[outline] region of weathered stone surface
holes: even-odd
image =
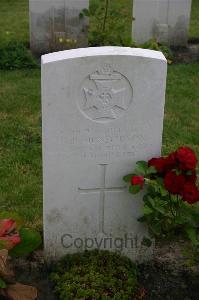
[[[146,159],[159,155],[161,151],[167,63],[162,53],[150,50],[115,47],[100,47],[98,48],[77,49],[49,54],[42,57],[42,105],[43,127],[43,173],[44,195],[44,232],[45,250],[47,257],[58,257],[66,253],[95,248],[114,250],[119,250],[133,259],[144,256],[141,245],[142,237],[147,235],[147,229],[136,220],[142,213],[142,195],[131,196],[128,192],[122,177],[133,171],[136,161]]]
[[[135,19],[133,22],[133,39],[140,44],[144,43],[153,38],[157,38],[158,42],[169,45],[174,46],[186,46],[187,42],[191,9],[191,0],[133,0],[133,14]]]
[[[30,20],[30,46],[32,51],[36,54],[41,54],[48,53],[54,51],[87,46],[88,42],[88,17],[80,18],[79,15],[84,8],[88,9],[89,5],[89,0],[29,0]]]

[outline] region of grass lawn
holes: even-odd
[[[40,100],[40,69],[28,70],[10,71],[0,71],[0,210],[14,210],[20,213],[24,218],[27,224],[31,224],[38,228],[42,228],[42,186],[41,163],[41,123]],[[192,64],[188,65],[173,65],[169,67],[168,72],[167,97],[166,101],[164,131],[163,148],[164,155],[181,145],[187,145],[193,147],[199,156],[199,124],[198,120],[199,110],[199,97],[198,93],[199,81],[198,77],[199,71],[199,64]],[[17,40],[27,44],[28,42],[28,0],[0,0],[0,45],[6,43],[10,40]],[[131,22],[127,13],[131,11],[130,7],[131,1],[127,0],[129,5],[125,8],[125,0],[116,1],[111,0],[112,9],[122,9],[127,19],[123,19],[116,29],[120,31],[125,31],[127,35],[130,34],[128,22]],[[199,0],[193,0],[191,28],[190,35],[199,37],[199,24],[198,20],[199,12]],[[114,36],[114,24],[108,24],[109,28]],[[124,22],[128,19],[127,23]]]
[[[166,155],[170,150],[175,150],[178,146],[182,145],[186,145],[192,147],[196,151],[199,157],[199,124],[198,120],[199,112],[199,64],[196,63],[187,65],[186,64],[172,65],[168,68],[167,88],[166,101],[165,114],[163,146],[163,150]]]
[[[26,221],[32,223],[37,226],[41,224],[42,200],[41,157],[41,125],[40,102],[40,70],[9,71],[0,71],[0,204],[1,202],[0,210],[15,210],[19,212],[23,215]]]
[[[191,19],[190,24],[189,37],[191,38],[195,38],[199,39],[199,0],[192,0],[192,6]]]
[[[24,43],[25,44],[29,44],[29,36],[28,5],[29,1],[27,0],[0,0],[0,45],[7,43],[10,41],[19,41]]]

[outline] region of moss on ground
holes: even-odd
[[[54,273],[52,273],[51,278],[54,283],[54,289],[60,300],[74,300],[78,299],[85,300],[105,300],[112,299],[117,300],[142,299],[143,290],[140,287],[137,278],[136,266],[128,258],[120,256],[119,254],[105,251],[92,250],[94,251],[85,251],[84,253],[70,254],[65,256],[58,264]]]

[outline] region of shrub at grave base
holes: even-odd
[[[51,278],[54,284],[54,289],[60,300],[74,300],[78,299],[85,300],[104,300],[113,299],[117,300],[138,299],[144,299],[145,290],[139,286],[137,279],[136,268],[134,264],[127,258],[115,253],[104,251],[92,250],[94,251],[86,251],[83,253],[70,254],[65,256],[57,265],[54,272],[51,274]]]
[[[26,47],[21,43],[14,42],[10,42],[7,46],[4,46],[0,47],[0,69],[7,70],[19,69],[30,68],[34,68],[38,67],[38,66],[32,55],[28,51]]]
[[[187,147],[181,147],[176,151],[165,157],[156,157],[151,159],[147,162],[143,161],[138,161],[135,169],[132,173],[124,177],[124,181],[129,183],[129,192],[136,195],[144,186],[143,181],[147,187],[147,192],[143,197],[144,205],[143,211],[144,215],[138,220],[144,222],[148,225],[150,233],[157,238],[166,238],[174,236],[179,232],[189,238],[192,243],[193,251],[191,251],[191,256],[195,252],[197,262],[199,251],[199,232],[198,228],[199,224],[199,190],[197,184],[197,177],[196,173],[197,159],[193,150]]]
[[[147,42],[141,45],[138,45],[134,43],[133,44],[132,46],[147,49],[158,51],[161,51],[165,56],[167,60],[168,64],[172,64],[173,60],[174,60],[174,56],[172,50],[167,45],[159,44],[157,41],[157,39],[152,39]]]

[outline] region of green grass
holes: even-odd
[[[192,8],[191,17],[190,26],[189,37],[191,38],[195,38],[199,39],[199,0],[192,0]]]
[[[40,70],[26,70],[22,71],[1,71],[0,74],[0,160],[0,196],[1,210],[13,210],[19,212],[25,219],[27,223],[31,223],[37,225],[41,223],[42,202],[41,157],[41,125],[40,102]]]
[[[199,92],[198,88],[199,84],[199,80],[198,76],[199,72],[199,64],[181,64],[170,66],[168,70],[167,91],[165,114],[163,149],[165,154],[172,150],[176,149],[179,145],[186,145],[194,148],[199,156],[199,124],[198,120],[199,112]]]
[[[18,211],[25,219],[26,223],[36,226],[40,226],[42,219],[42,186],[41,163],[41,124],[40,101],[40,70],[22,70],[20,71],[1,71],[0,74],[0,176],[0,209],[8,209]],[[188,65],[174,65],[169,67],[168,74],[167,91],[165,115],[164,129],[163,150],[165,154],[181,145],[186,145],[194,148],[199,156],[199,124],[198,120],[199,110],[199,95],[198,91],[199,81],[198,77],[199,69],[199,64],[192,64]]]
[[[19,41],[25,44],[29,44],[29,30],[28,25],[29,27],[28,20],[29,16],[28,15],[28,0],[0,0],[0,45],[5,44],[6,44],[10,41]]]

